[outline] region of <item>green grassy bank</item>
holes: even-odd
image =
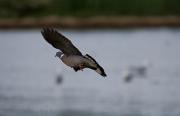
[[[13,18],[30,17],[42,17],[51,15],[62,16],[88,17],[97,16],[167,16],[172,15],[179,16],[180,14],[180,0],[0,0],[0,17],[3,18],[10,18],[15,17]]]

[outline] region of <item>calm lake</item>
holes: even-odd
[[[107,74],[107,78],[102,77],[92,70],[86,69],[84,71],[74,72],[74,70],[64,65],[59,59],[54,57],[54,56],[58,50],[49,45],[41,36],[40,29],[32,30],[0,30],[0,116],[180,116],[180,29],[176,28],[141,28],[143,29],[91,30],[60,30],[67,37],[80,49],[83,54],[87,53],[94,57],[104,68]],[[144,78],[135,77],[131,82],[125,82],[123,74],[127,67],[135,66],[139,66],[143,64],[143,62],[149,62],[150,65],[146,67],[147,72]],[[60,81],[56,81],[58,77],[61,77]]]

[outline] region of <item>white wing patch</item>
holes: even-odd
[[[100,69],[98,67],[95,71],[101,75],[102,73]]]

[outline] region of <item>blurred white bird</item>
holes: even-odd
[[[147,76],[147,72],[148,68],[152,66],[152,64],[148,61],[150,60],[144,60],[141,65],[132,65],[125,69],[123,75],[124,81],[128,82],[133,81],[131,80],[135,77],[146,77]]]

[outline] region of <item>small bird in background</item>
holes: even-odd
[[[153,65],[148,61],[150,60],[145,60],[141,63],[143,64],[137,65],[133,65],[129,66],[126,70],[125,68],[123,75],[125,83],[126,82],[131,82],[134,77],[139,77],[144,78],[148,75],[147,74],[148,69]]]
[[[62,66],[61,68],[59,67],[56,68],[55,82],[57,85],[62,85],[64,81],[64,76]]]
[[[125,82],[127,82],[127,83],[132,81],[134,77],[133,73],[126,70],[123,72],[123,77]]]
[[[105,77],[107,76],[104,70],[97,62],[94,58],[87,54],[86,55],[82,55],[82,53],[74,46],[70,40],[60,33],[54,29],[50,28],[43,28],[42,32],[41,30],[42,35],[47,42],[57,49],[61,50],[57,52],[55,56],[60,58],[63,63],[70,67],[74,69],[75,73],[76,72],[80,70],[83,70],[85,68],[89,68],[96,71],[98,73],[102,76]]]
[[[62,84],[63,80],[63,75],[62,74],[58,74],[56,77],[56,84]]]

